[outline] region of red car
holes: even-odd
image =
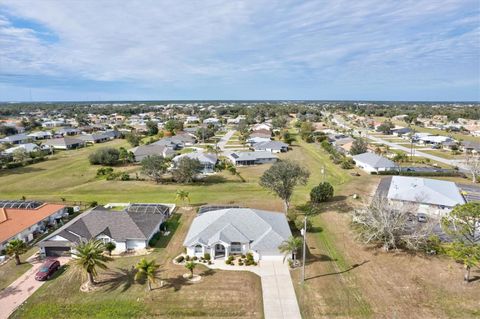
[[[49,260],[45,261],[38,271],[35,276],[35,279],[39,281],[43,281],[47,280],[60,268],[60,264],[59,261],[55,260],[51,259],[53,260]]]

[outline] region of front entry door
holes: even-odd
[[[221,244],[216,244],[215,247],[215,257],[220,257],[225,256],[225,247]]]

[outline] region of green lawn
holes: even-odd
[[[24,254],[20,258],[22,262],[20,265],[16,265],[14,259],[10,260],[1,266],[0,267],[0,292],[7,287],[19,277],[33,266],[29,263],[23,262],[39,250],[36,248],[31,248]]]

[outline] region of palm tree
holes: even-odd
[[[135,275],[135,280],[138,280],[137,281],[141,278],[145,278],[147,279],[148,289],[150,292],[152,289],[151,284],[156,282],[155,281],[158,273],[158,269],[161,265],[156,264],[155,260],[148,261],[147,259],[143,258],[142,258],[138,264],[134,267],[137,269],[137,273]]]
[[[180,190],[180,189],[176,191],[176,201],[178,200],[182,201],[182,202],[184,206],[186,201],[188,201],[188,203],[190,203],[189,192],[184,190]]]
[[[228,163],[226,168],[231,174],[236,176],[243,182],[245,182],[245,180],[240,174],[237,169],[232,163]]]
[[[185,264],[185,268],[189,270],[191,274],[190,273],[190,278],[194,277],[193,276],[193,272],[197,264],[195,262],[191,261],[190,261]]]
[[[79,268],[83,270],[87,273],[88,279],[90,284],[93,285],[95,284],[94,278],[97,274],[97,268],[104,269],[108,269],[106,262],[110,261],[113,259],[103,254],[105,250],[105,246],[103,242],[99,240],[91,240],[89,241],[81,243],[75,247],[74,257],[74,265]]]
[[[287,240],[283,241],[281,245],[277,248],[286,256],[284,256],[284,260],[289,255],[293,255],[293,258],[295,261],[296,257],[297,251],[302,247],[303,241],[301,237],[296,237],[290,236]]]
[[[20,265],[20,255],[26,252],[27,250],[27,246],[25,242],[19,239],[14,239],[9,242],[6,247],[6,253],[10,256],[14,256],[16,264],[16,265]]]

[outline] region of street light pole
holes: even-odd
[[[306,234],[307,222],[307,218],[305,215],[304,220],[304,226],[302,230],[303,234],[303,253],[302,272],[302,284],[304,283],[305,279],[305,268],[306,250]]]

